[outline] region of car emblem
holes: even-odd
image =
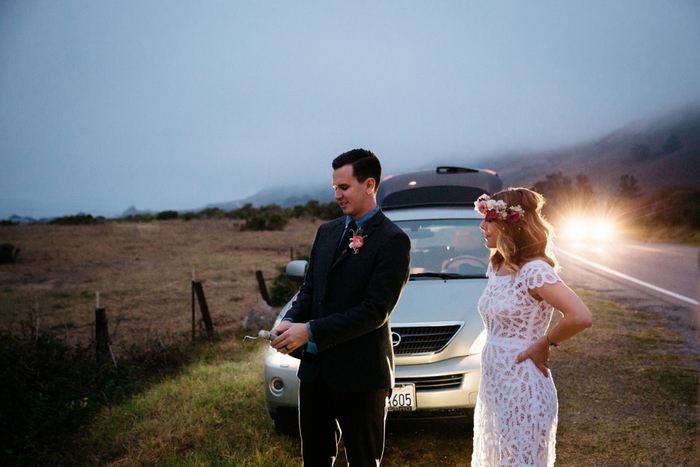
[[[393,332],[391,333],[392,337],[392,347],[396,347],[400,344],[402,339],[400,334],[396,333],[398,332]]]

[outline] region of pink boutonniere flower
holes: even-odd
[[[353,234],[348,247],[353,250],[352,253],[354,255],[359,253],[359,249],[364,245],[364,238],[367,237],[362,235],[363,232],[361,228],[356,231],[351,230]]]

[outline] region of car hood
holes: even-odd
[[[487,278],[477,279],[451,279],[445,280],[439,279],[413,280],[408,282],[396,307],[391,316],[392,324],[423,324],[430,321],[434,317],[435,322],[459,321],[468,326],[477,325],[483,327],[483,323],[477,311],[477,303],[487,284]]]
[[[473,344],[484,328],[483,321],[477,310],[477,303],[487,285],[487,278],[477,279],[433,279],[408,281],[398,304],[391,316],[392,330],[407,326],[437,326],[453,324],[460,324],[460,330],[447,348],[440,352],[423,355],[397,355],[396,364],[409,364],[430,363],[442,360],[469,355]]]

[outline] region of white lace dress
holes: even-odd
[[[482,354],[482,375],[475,412],[472,467],[532,466],[547,467],[554,465],[558,406],[556,390],[551,377],[545,377],[530,359],[516,365],[515,360],[517,355],[546,333],[554,309],[544,301],[537,301],[529,295],[528,290],[546,284],[553,284],[560,280],[553,268],[544,261],[536,260],[525,264],[514,278],[510,275],[498,276],[488,267],[488,284],[478,303],[478,308],[487,329],[487,338]]]

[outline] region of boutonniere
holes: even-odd
[[[364,238],[367,236],[363,236],[363,231],[361,228],[356,231],[350,230],[353,234],[348,247],[353,250],[352,253],[354,255],[359,253],[359,249],[364,245]]]

